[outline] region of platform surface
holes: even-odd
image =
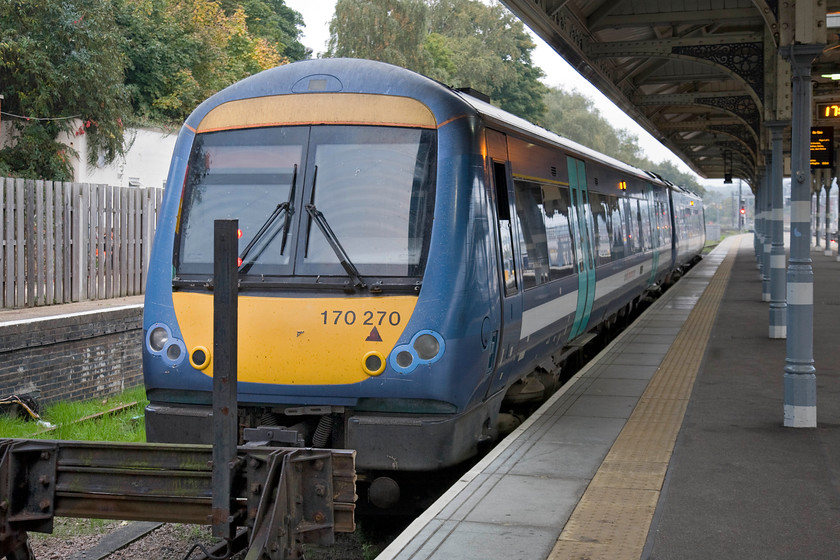
[[[840,381],[837,377],[840,346],[834,342],[840,298],[840,262],[813,251],[815,276],[814,352],[818,383],[818,429],[784,428],[782,383],[786,341],[768,339],[769,305],[761,301],[761,282],[754,259],[752,234],[727,239],[660,299],[535,414],[470,471],[387,548],[378,559],[552,560],[577,559],[840,558]]]
[[[11,324],[43,321],[58,317],[70,316],[96,313],[125,308],[142,308],[144,301],[144,295],[137,295],[124,297],[94,300],[57,305],[52,305],[22,308],[0,309],[0,326]]]

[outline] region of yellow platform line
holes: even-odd
[[[732,243],[726,256],[696,304],[610,451],[573,512],[550,555],[548,560],[637,560],[641,557],[674,446],[722,297],[730,277],[738,243]]]

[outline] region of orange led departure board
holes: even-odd
[[[840,119],[840,103],[820,102],[822,103],[816,103],[816,115],[817,119]]]
[[[813,168],[826,168],[833,167],[834,151],[833,147],[834,127],[811,127],[810,157],[810,166]]]

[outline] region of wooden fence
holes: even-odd
[[[19,308],[134,295],[143,293],[156,220],[162,197],[163,189],[27,180],[0,177],[0,280],[0,308]]]

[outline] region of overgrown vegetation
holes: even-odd
[[[456,87],[470,87],[488,95],[499,107],[532,121],[539,119],[545,111],[544,96],[548,89],[539,81],[543,74],[542,70],[532,64],[531,55],[535,47],[523,24],[499,3],[487,4],[477,0],[338,0],[330,26],[330,41],[329,56],[368,58],[402,66]]]
[[[72,180],[69,149],[59,141],[62,134],[70,137],[88,135],[88,161],[110,163],[125,150],[124,124],[137,121],[169,123],[180,122],[207,96],[250,74],[309,55],[298,40],[302,16],[286,7],[283,0],[66,0],[0,0],[0,92],[3,96],[3,121],[12,122],[18,145],[0,150],[0,174],[35,179]]]
[[[0,91],[5,121],[13,121],[18,144],[0,150],[0,175],[57,180],[72,180],[69,162],[74,153],[59,141],[61,134],[88,137],[88,161],[108,163],[125,150],[123,128],[127,123],[177,127],[201,101],[224,87],[261,70],[312,55],[299,41],[303,17],[278,0],[0,0]],[[544,73],[531,59],[535,46],[522,23],[500,3],[477,0],[338,0],[330,26],[329,56],[347,56],[373,59],[400,65],[456,87],[470,87],[486,94],[500,107],[587,146],[660,175],[703,194],[694,176],[680,171],[671,162],[652,162],[644,157],[636,136],[625,130],[615,130],[586,96],[547,87],[540,81]]]
[[[147,403],[144,387],[140,386],[107,398],[72,402],[60,402],[47,406],[40,412],[41,422],[34,421],[30,418],[8,414],[0,415],[0,433],[9,438],[59,439],[68,440],[101,441],[145,442],[145,429],[143,417],[143,409]],[[132,403],[137,404],[117,412],[92,419],[82,420],[88,417],[115,409]]]

